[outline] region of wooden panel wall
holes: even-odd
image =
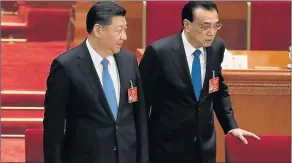
[[[134,53],[137,48],[142,47],[142,21],[143,15],[142,11],[143,7],[143,3],[138,1],[133,2],[125,1],[120,1],[119,3],[126,8],[127,12],[126,19],[127,17],[128,28],[127,37],[128,35],[128,40],[124,42],[123,48],[131,51]],[[86,26],[86,16],[89,9],[94,3],[95,2],[76,2],[76,10],[75,31],[75,39],[74,41],[75,45],[79,44],[87,37]]]
[[[78,1],[77,3],[76,1],[75,12],[75,23],[74,40],[74,44],[77,45],[81,43],[87,36],[86,25],[86,16],[89,9],[93,4],[93,2],[84,2]]]
[[[216,2],[219,12],[219,19],[223,22],[223,26],[218,32],[218,36],[220,36],[225,42],[227,48],[231,50],[245,50],[247,46],[247,2],[218,2],[220,1]]]
[[[73,5],[77,2],[71,1],[25,1],[25,5],[30,7],[33,8],[67,8],[71,9],[72,5]]]

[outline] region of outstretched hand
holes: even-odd
[[[253,139],[260,140],[260,138],[256,135],[253,133],[249,132],[245,130],[243,130],[239,128],[237,129],[233,129],[229,134],[236,137],[242,142],[245,144],[248,144],[248,142],[245,137],[252,137]]]

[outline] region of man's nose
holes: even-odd
[[[121,39],[125,41],[126,39],[127,41],[127,34],[125,32],[123,35],[122,33]]]

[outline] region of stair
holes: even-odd
[[[21,20],[18,15],[2,15],[1,18],[1,42],[26,42],[26,32],[28,28],[27,27],[26,23]]]
[[[1,138],[19,138],[24,137],[25,130],[29,128],[30,129],[40,129],[44,127],[42,123],[44,114],[44,109],[43,107],[45,91],[1,91],[1,99],[2,105],[0,113],[1,113]]]
[[[1,137],[12,138],[20,137],[24,137],[25,130],[29,128],[32,129],[38,129],[43,127],[42,123],[43,119],[43,116],[44,112],[43,107],[2,107],[1,110]]]
[[[44,92],[40,91],[1,91],[1,99],[2,103],[1,112],[1,138],[17,138],[24,137],[25,130],[29,128],[30,129],[38,129],[43,127],[42,121],[43,121],[44,110],[42,106],[44,101]]]
[[[8,106],[13,107],[21,107],[25,106],[34,107],[39,107],[44,105],[44,98],[45,92],[43,91],[1,91],[1,103],[2,107]]]
[[[20,7],[16,1],[1,1],[1,42],[18,43],[22,42],[26,42],[26,32],[28,28],[25,20],[23,14],[19,14],[19,7]]]
[[[16,15],[18,14],[17,9],[18,11],[18,5],[17,1],[1,1],[1,15],[10,14],[8,15],[12,14]]]

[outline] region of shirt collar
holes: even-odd
[[[92,59],[94,63],[97,63],[95,64],[100,65],[102,60],[103,60],[103,56],[102,58],[92,47],[89,43],[88,38],[86,41],[86,44]],[[109,66],[110,66],[112,65],[114,61],[114,57],[112,56],[108,56],[110,57],[105,57],[107,58],[109,62]]]
[[[195,48],[190,44],[185,35],[184,29],[181,35],[182,39],[182,40],[186,53],[187,56],[193,55],[194,51],[195,53],[196,48]],[[204,48],[202,47],[197,49],[201,51],[201,55],[204,55]]]

